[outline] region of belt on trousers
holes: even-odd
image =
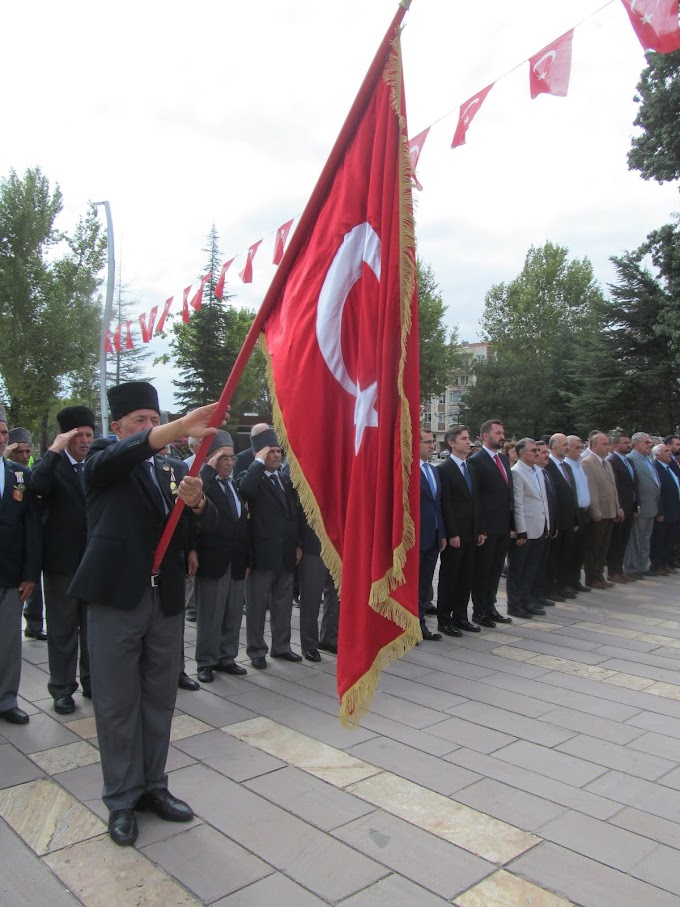
[[[150,584],[152,588],[156,588],[160,586],[161,579],[160,574],[153,574],[150,578]]]

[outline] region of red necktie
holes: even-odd
[[[509,484],[507,474],[498,454],[497,452],[493,458],[506,484]]]

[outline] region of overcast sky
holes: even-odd
[[[118,265],[144,311],[186,286],[203,271],[205,237],[214,221],[225,261],[302,211],[382,35],[396,9],[396,0],[265,0],[179,3],[171,2],[39,2],[7,4],[3,10],[2,78],[4,134],[0,143],[0,175],[37,165],[62,188],[65,204],[60,226],[69,230],[90,199],[111,201]],[[484,295],[491,285],[517,276],[529,247],[550,240],[567,246],[573,258],[589,257],[603,286],[614,277],[608,258],[639,246],[649,231],[667,221],[678,206],[677,188],[643,181],[625,165],[636,109],[633,98],[645,58],[620,0],[603,5],[597,0],[476,0],[413,0],[402,41],[410,136],[434,123],[417,169],[424,191],[416,194],[419,255],[432,265],[448,309],[448,322],[459,326],[461,340],[477,340]],[[529,98],[527,62],[511,73],[514,66],[599,9],[575,31],[570,96]],[[228,287],[238,303],[257,308],[272,277],[273,236],[268,236],[254,261],[254,282],[246,287],[238,277],[244,255],[232,266]],[[496,84],[470,128],[465,147],[450,149],[460,103],[507,72]],[[171,392],[171,370],[158,368],[154,372],[166,406]]]

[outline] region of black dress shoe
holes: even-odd
[[[566,597],[557,592],[551,592],[550,594],[553,601],[557,602],[561,602],[566,601]]]
[[[271,657],[280,659],[291,662],[301,662],[303,657],[298,654],[291,651],[279,654],[270,653]]]
[[[239,676],[247,674],[247,670],[240,665],[234,662],[229,663],[222,663],[217,665],[212,669],[216,671]]]
[[[452,625],[448,625],[438,624],[438,629],[440,633],[448,636],[455,637],[462,637],[462,631],[456,627]]]
[[[54,710],[59,714],[65,715],[73,713],[75,710],[75,704],[71,695],[67,694],[56,698],[54,702]]]
[[[86,689],[82,689],[81,694],[84,698],[91,700],[92,698],[92,693],[90,689],[88,688],[84,688]]]
[[[497,623],[502,623],[507,624],[512,622],[511,618],[501,615],[496,609],[492,609],[490,613],[490,618]]]
[[[200,690],[200,684],[188,677],[188,675],[184,672],[180,672],[178,679],[178,688],[187,691],[196,691]]]
[[[29,718],[28,714],[18,707],[14,707],[0,712],[0,718],[11,724],[23,725],[29,723]]]
[[[253,667],[259,670],[263,670],[267,668],[267,664],[265,656],[256,656],[251,659],[251,663]]]
[[[317,663],[321,661],[321,657],[318,650],[315,648],[307,650],[303,650],[304,658],[312,662]]]
[[[135,808],[139,811],[152,811],[162,819],[177,822],[186,822],[194,818],[194,813],[186,803],[176,798],[166,789],[160,789],[143,794],[138,801]]]
[[[437,633],[433,633],[425,626],[422,630],[422,635],[424,640],[431,641],[438,641],[442,639],[441,634]]]
[[[118,846],[133,845],[138,836],[138,830],[136,818],[132,809],[120,809],[111,812],[109,818],[108,829],[110,837]]]
[[[458,629],[473,633],[480,633],[480,627],[466,619],[464,620],[455,621],[454,626]]]
[[[590,587],[579,582],[572,587],[578,592],[586,592],[586,593],[591,591]]]
[[[531,606],[526,609],[530,612],[530,615],[536,615],[543,616],[547,613],[542,607],[538,606]]]
[[[566,599],[574,599],[577,597],[576,592],[572,592],[569,588],[564,588],[559,590],[559,595],[563,596]]]
[[[537,603],[541,607],[546,607],[550,606],[551,607],[555,606],[555,601],[554,601],[550,599],[544,599],[546,598],[542,599]]]
[[[318,649],[324,651],[337,655],[337,645],[329,644],[319,643]]]
[[[214,681],[214,677],[213,670],[209,667],[205,666],[199,668],[197,672],[197,679],[202,683],[210,683]]]
[[[533,615],[533,612],[520,607],[516,608],[512,608],[508,607],[508,613],[514,617],[527,619],[531,619]]]
[[[492,629],[496,627],[495,621],[490,617],[483,615],[473,615],[473,619],[479,626]]]
[[[43,630],[39,630],[35,631],[28,628],[24,629],[24,636],[27,638],[31,638],[35,639],[39,641],[47,641],[47,634]]]

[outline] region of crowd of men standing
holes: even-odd
[[[421,427],[421,531],[419,609],[424,639],[437,641],[443,634],[454,637],[511,622],[513,617],[529,619],[546,614],[546,608],[594,589],[604,590],[652,576],[668,575],[680,567],[680,435],[655,438],[644,432],[591,432],[586,446],[580,436],[558,433],[535,440],[526,436],[510,445],[512,458],[502,451],[507,448],[503,423],[493,419],[482,423],[478,448],[471,456],[472,440],[467,426],[455,426],[444,435],[449,453],[437,467],[432,464],[435,444],[433,432]],[[495,608],[501,574],[507,577],[507,616]],[[432,582],[438,558],[440,567],[436,609],[432,604]],[[436,614],[439,633],[431,632],[424,619],[428,613]],[[471,621],[467,611],[472,600]]]

